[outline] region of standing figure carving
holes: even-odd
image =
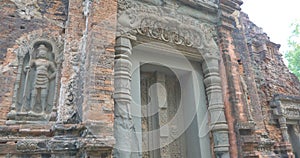
[[[12,103],[10,111],[7,115],[7,119],[6,124],[35,124],[46,123],[49,121],[55,121],[57,117],[57,103],[58,93],[60,85],[59,81],[63,59],[63,49],[64,43],[61,36],[52,36],[53,32],[42,32],[39,30],[31,33],[24,37],[21,37],[16,41],[19,47],[13,51],[17,56],[16,78],[14,86],[14,94],[12,99]]]
[[[47,100],[48,95],[49,85],[50,81],[54,79],[56,76],[56,69],[55,64],[48,58],[50,57],[52,52],[49,52],[49,50],[44,44],[40,44],[37,48],[37,51],[36,58],[29,61],[29,65],[25,67],[26,75],[24,94],[22,95],[29,95],[26,93],[27,89],[27,88],[31,88],[30,107],[30,111],[28,112],[36,112],[39,108],[39,112],[43,114],[45,111],[48,104],[48,98]],[[33,83],[32,87],[26,87],[30,84],[28,82],[33,82]],[[31,81],[29,79],[28,81],[29,75],[32,75]],[[30,71],[35,71],[31,74]]]

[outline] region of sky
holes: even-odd
[[[300,0],[247,0],[243,0],[244,4],[241,6],[243,12],[247,13],[251,21],[255,23],[259,27],[263,28],[263,31],[269,35],[271,41],[278,44],[281,44],[280,52],[283,53],[287,50],[287,41],[289,36],[291,32],[290,24],[297,19],[300,19]]]

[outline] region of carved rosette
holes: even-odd
[[[11,107],[10,113],[9,111],[7,124],[32,123],[40,123],[44,121],[55,120],[57,107],[57,103],[59,84],[60,73],[61,71],[63,43],[62,37],[57,32],[45,32],[41,30],[38,30],[25,35],[16,41],[19,47],[14,51],[18,57],[17,78],[15,83],[13,99],[13,103]],[[40,48],[48,52],[42,58],[41,56],[39,50]],[[48,76],[43,76],[47,74]]]

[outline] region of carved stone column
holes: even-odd
[[[224,105],[222,95],[221,83],[221,79],[219,73],[219,63],[217,58],[210,57],[206,57],[208,58],[205,58],[205,62],[203,63],[204,81],[209,105],[208,109],[210,114],[210,128],[212,131],[214,143],[214,152],[217,158],[230,158],[229,151],[228,130],[228,126],[226,122],[224,111]]]
[[[130,111],[131,99],[132,101],[131,94],[131,70],[132,64],[129,58],[132,52],[131,51],[132,47],[130,39],[123,37],[118,37],[116,42],[115,51],[115,68],[114,83],[115,87],[114,98],[115,106],[114,133],[116,141],[114,152],[114,158],[129,158],[134,157],[132,151],[137,151],[136,147],[137,145],[137,139],[135,136],[135,131],[132,118]]]
[[[277,120],[279,120],[280,128],[282,132],[283,141],[286,143],[290,143],[289,140],[288,129],[286,119],[284,116],[281,117]]]

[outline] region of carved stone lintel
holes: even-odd
[[[300,97],[298,96],[291,96],[279,95],[275,95],[272,102],[271,103],[271,107],[273,110],[273,112],[274,118],[278,118],[276,119],[283,117],[290,121],[296,122],[300,121]]]
[[[193,18],[180,14],[174,15],[170,13],[176,13],[176,9],[166,13],[165,8],[161,6],[154,6],[148,7],[143,4],[139,2],[133,1],[121,1],[119,6],[118,21],[118,36],[126,35],[133,36],[139,35],[146,36],[150,38],[177,45],[181,45],[198,49],[200,53],[204,56],[216,57],[219,58],[219,49],[215,40],[217,34],[214,25],[207,23],[201,22]]]

